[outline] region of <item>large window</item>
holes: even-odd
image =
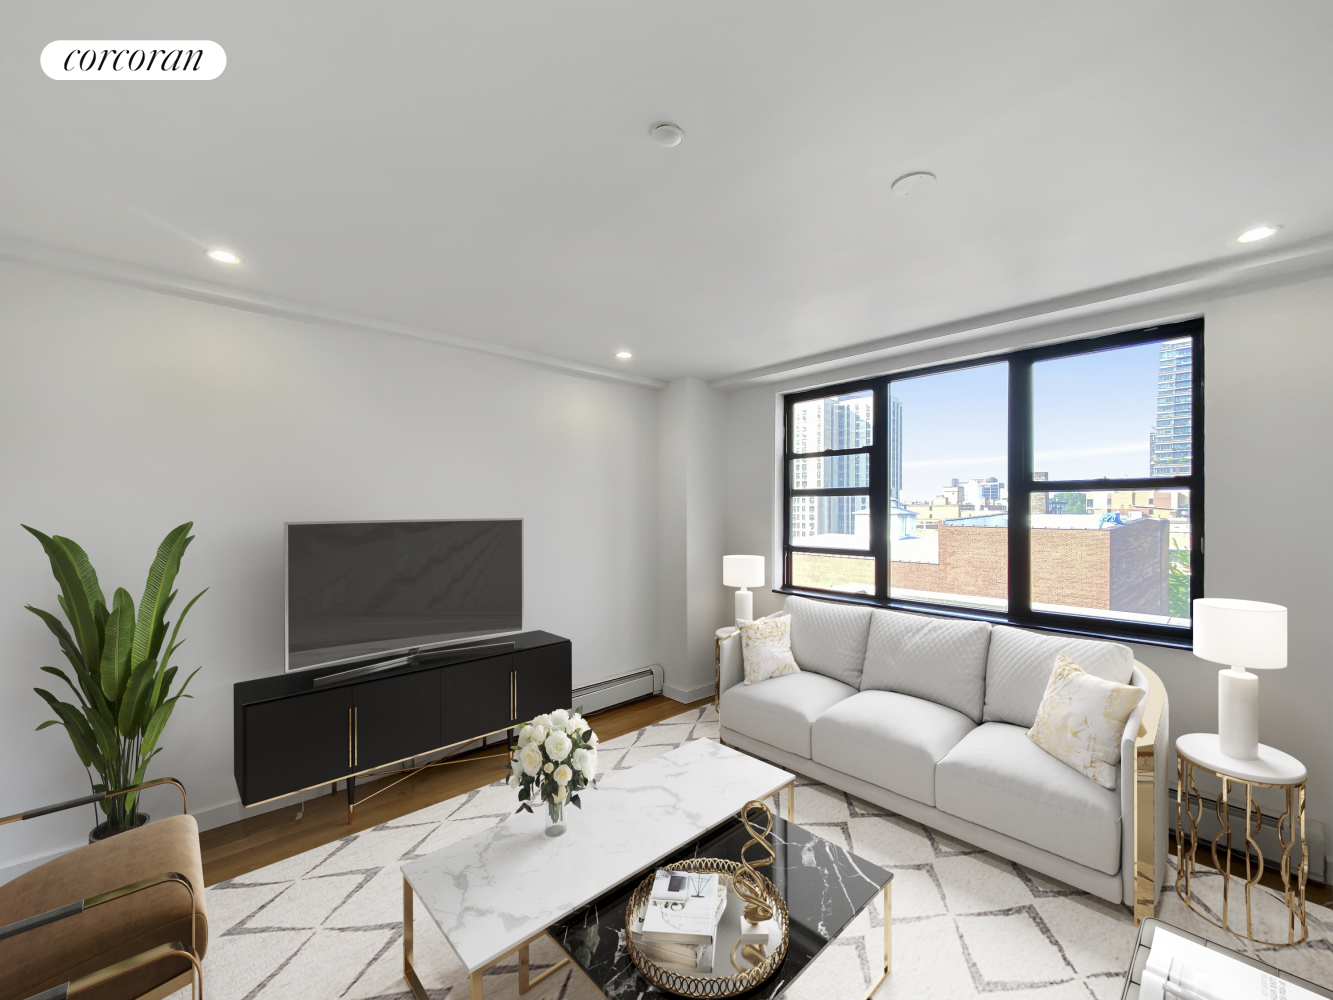
[[[1197,320],[787,395],[786,400],[784,591],[1171,645],[1190,644],[1190,600],[1202,594],[1202,414],[1201,409],[1202,321]]]

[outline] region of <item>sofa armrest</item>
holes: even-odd
[[[1166,760],[1169,743],[1169,725],[1166,690],[1159,677],[1142,663],[1135,661],[1131,684],[1147,689],[1147,695],[1129,719],[1121,743],[1121,761],[1119,772],[1123,822],[1126,903],[1132,902],[1136,924],[1146,917],[1154,916],[1159,888],[1166,874],[1167,846],[1166,808],[1167,804]]]
[[[739,630],[733,626],[717,630],[715,634],[715,707],[719,706],[721,694],[743,680],[743,662]]]

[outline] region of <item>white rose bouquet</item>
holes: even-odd
[[[595,787],[597,774],[597,737],[577,711],[571,713],[562,709],[535,718],[521,728],[516,745],[511,748],[509,785],[518,790],[519,811],[533,812],[532,804],[539,801],[546,807],[549,819],[548,827],[563,824],[564,808],[568,803],[581,808],[579,793],[590,785]]]

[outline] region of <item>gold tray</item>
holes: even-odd
[[[642,952],[630,934],[630,929],[638,914],[647,903],[656,875],[655,871],[647,876],[633,892],[626,910],[626,946],[631,959],[641,974],[655,985],[670,992],[690,997],[707,998],[731,997],[757,987],[774,974],[784,961],[789,941],[789,918],[784,898],[769,880],[755,873],[774,911],[774,919],[780,921],[782,933],[779,945],[764,961],[750,969],[727,976],[695,976],[662,968]],[[696,858],[673,863],[669,866],[672,871],[716,873],[729,878],[742,868],[741,863],[715,858]],[[714,954],[714,967],[726,957]]]

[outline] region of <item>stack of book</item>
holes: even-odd
[[[664,869],[657,871],[649,900],[631,928],[631,936],[645,956],[664,968],[687,973],[712,972],[718,923],[727,904],[728,882],[716,873],[679,872]]]

